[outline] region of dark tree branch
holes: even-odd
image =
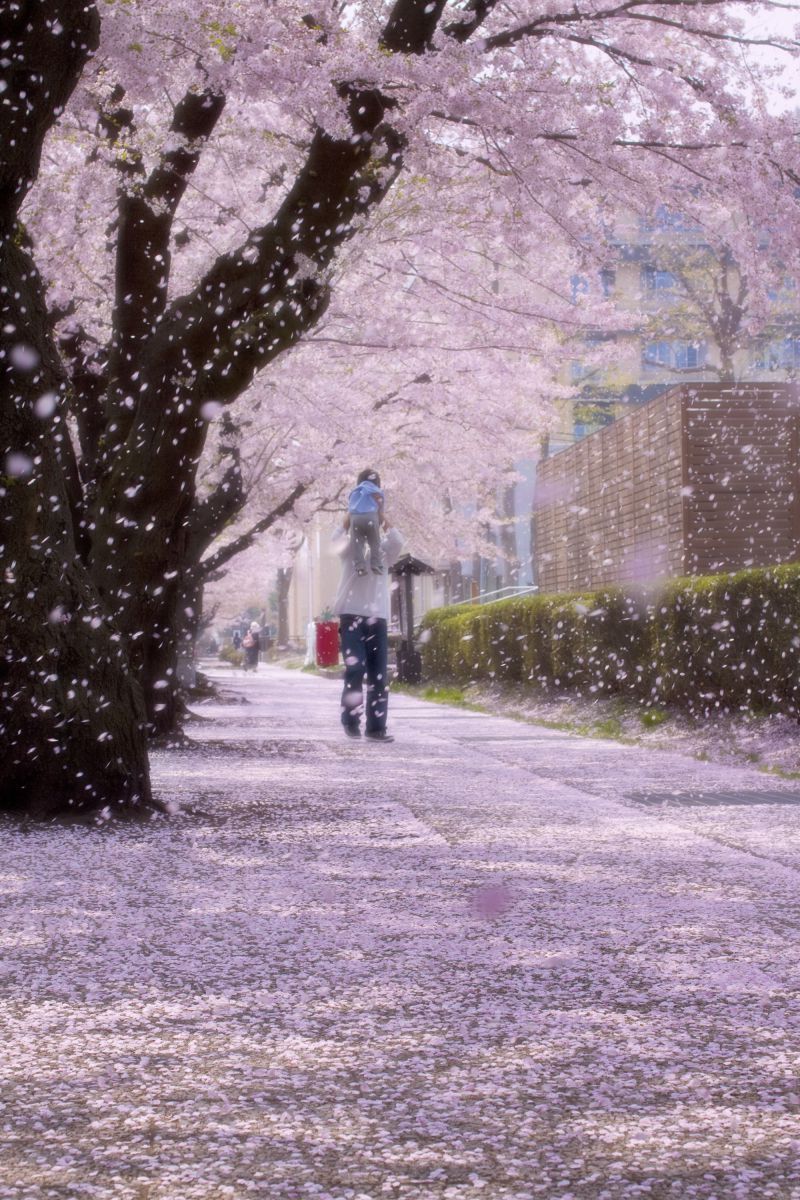
[[[268,514],[252,526],[244,533],[197,565],[192,573],[198,581],[206,580],[234,557],[251,546],[259,535],[267,531],[282,517],[291,511],[297,501],[308,489],[308,483],[298,483],[287,497]]]
[[[115,302],[112,319],[114,332],[109,357],[108,419],[115,424],[114,437],[109,439],[108,452],[111,456],[126,436],[133,419],[137,387],[134,377],[140,369],[141,348],[147,343],[165,310],[171,262],[170,241],[175,213],[199,161],[203,146],[222,114],[226,97],[209,90],[186,93],[175,107],[170,128],[170,145],[148,178],[140,179],[141,166],[132,170],[136,177],[119,188],[116,230]]]
[[[81,326],[59,337],[59,349],[68,369],[71,387],[68,399],[70,410],[76,421],[82,457],[81,474],[85,485],[93,479],[99,451],[100,440],[106,424],[104,399],[108,383],[105,350],[96,344],[92,344]]]
[[[196,404],[207,398],[230,400],[239,395],[260,369],[297,341],[316,322],[328,303],[328,286],[325,273],[339,247],[353,234],[353,221],[369,212],[382,199],[401,167],[403,139],[382,121],[392,102],[373,91],[344,88],[354,135],[348,139],[334,139],[319,129],[313,137],[307,160],[271,223],[254,231],[240,249],[217,260],[191,294],[174,301],[152,347],[171,364],[172,374],[198,374],[191,393]]]
[[[452,22],[444,27],[444,33],[448,36],[461,43],[466,42],[475,31],[479,29],[489,15],[497,5],[500,0],[470,0],[463,8],[464,19]]]
[[[37,4],[28,1],[14,4],[6,3],[0,7],[0,44],[3,48],[3,73],[9,88],[7,95],[18,100],[5,103],[0,128],[0,239],[11,235],[21,203],[38,174],[44,137],[57,118],[75,86],[87,58],[98,45],[100,21],[94,5],[73,0],[41,0]],[[53,28],[61,28],[63,39],[71,38],[70,53],[59,54]]]
[[[241,510],[248,497],[242,476],[239,451],[235,449],[231,452],[233,460],[226,470],[220,482],[211,494],[201,501],[195,501],[189,520],[189,530],[188,553],[191,561],[198,561],[211,543]]]
[[[381,42],[386,49],[395,53],[419,54],[430,48],[435,31],[445,6],[445,0],[431,0],[427,3],[415,3],[408,0],[397,0],[385,26]]]
[[[203,145],[215,127],[223,111],[226,97],[210,90],[197,93],[188,91],[174,109],[170,130],[171,145],[147,179],[140,184],[120,189],[118,200],[115,327],[119,351],[130,351],[143,336],[147,336],[165,308],[170,265],[170,239],[174,215],[199,161]]]
[[[153,352],[160,355],[168,376],[193,376],[192,397],[195,406],[207,398],[231,400],[243,392],[257,372],[298,341],[319,319],[328,304],[328,286],[325,274],[339,248],[353,235],[354,224],[378,206],[402,167],[404,139],[389,121],[396,102],[378,91],[343,82],[339,90],[347,105],[352,132],[348,139],[334,139],[318,128],[312,139],[305,164],[272,221],[253,232],[240,249],[219,259],[190,294],[174,301],[161,326]],[[380,44],[394,53],[419,54],[429,48],[444,7],[444,0],[397,0],[384,28]],[[445,32],[462,41],[477,29],[495,5],[495,0],[474,0],[467,8],[469,22],[450,25]]]

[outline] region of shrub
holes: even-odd
[[[219,650],[218,658],[223,661],[228,662],[235,667],[241,667],[244,662],[244,654],[241,649],[237,650],[232,644],[226,644]]]
[[[583,694],[625,695],[652,705],[677,704],[703,714],[713,709],[800,712],[800,565],[795,564],[722,575],[676,579],[654,592],[615,587],[584,594],[540,595],[484,605],[459,606],[430,611],[423,620],[423,666],[426,679],[462,685],[474,681],[503,681],[526,685],[540,692],[574,691]]]

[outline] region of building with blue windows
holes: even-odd
[[[582,336],[563,374],[571,396],[561,407],[557,423],[536,456],[518,466],[521,482],[498,496],[496,527],[488,531],[499,547],[498,557],[461,562],[451,590],[454,599],[491,595],[513,587],[535,585],[534,550],[535,526],[530,517],[537,459],[550,456],[612,422],[632,408],[654,399],[677,384],[728,381],[740,383],[791,382],[800,375],[800,302],[792,282],[786,280],[769,294],[774,311],[757,335],[749,332],[748,291],[731,254],[715,252],[697,225],[678,210],[661,204],[649,221],[628,213],[620,217],[610,238],[608,256],[592,274],[574,274],[570,279],[569,294],[576,307],[593,297],[610,302],[612,317],[601,330]]]

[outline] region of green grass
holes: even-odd
[[[466,697],[463,689],[455,686],[439,686],[411,684],[393,680],[391,684],[391,692],[409,695],[425,701],[487,713],[491,715],[494,711],[489,706],[478,704],[471,701]]]
[[[800,779],[800,770],[791,770],[773,765],[762,765],[758,768],[761,772],[776,776],[780,778],[792,780],[796,779]]]
[[[243,664],[244,660],[244,654],[242,650],[237,650],[231,645],[226,645],[219,651],[218,658],[221,662],[226,662],[236,668],[240,668]]]
[[[592,729],[592,735],[598,737],[619,740],[623,737],[623,727],[621,722],[617,716],[610,716],[594,722]]]
[[[566,719],[550,719],[543,717],[533,717],[521,712],[506,709],[498,710],[488,703],[478,703],[469,699],[462,688],[450,685],[416,685],[394,682],[391,691],[413,696],[425,701],[463,708],[493,716],[499,716],[526,724],[543,727],[579,736],[615,740],[625,744],[633,744],[634,740],[624,735],[624,728],[619,717],[614,715],[589,723]],[[621,713],[625,707],[623,702],[616,706]]]
[[[422,699],[433,702],[463,707],[469,704],[462,689],[454,686],[428,686],[423,689],[421,696]]]
[[[640,713],[640,720],[645,729],[654,729],[666,722],[669,716],[666,710],[659,708],[649,708]]]

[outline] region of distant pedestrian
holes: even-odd
[[[380,574],[384,571],[384,560],[381,547],[381,528],[383,520],[384,498],[378,473],[368,467],[359,474],[356,487],[350,492],[348,499],[348,512],[343,526],[349,531],[351,552],[354,569],[358,575],[367,575],[367,550],[369,554],[369,564],[373,573]]]
[[[260,647],[260,628],[257,622],[253,621],[250,626],[242,641],[242,648],[244,652],[244,670],[257,670]]]
[[[387,733],[388,699],[388,623],[390,615],[390,591],[388,571],[359,573],[353,560],[349,540],[342,529],[336,536],[336,547],[342,557],[342,576],[332,611],[340,618],[340,644],[345,667],[344,684],[341,701],[341,722],[347,736],[357,738],[361,733],[360,723],[363,715],[365,723],[365,736],[371,740],[392,742],[394,738]],[[383,562],[390,567],[397,559],[403,546],[403,536],[390,526],[384,515],[383,524],[385,532],[380,547]],[[365,706],[364,699],[364,677],[367,681]]]
[[[241,647],[242,643],[242,638],[240,630],[237,628],[233,630],[232,639],[232,644],[235,651],[239,651]]]

